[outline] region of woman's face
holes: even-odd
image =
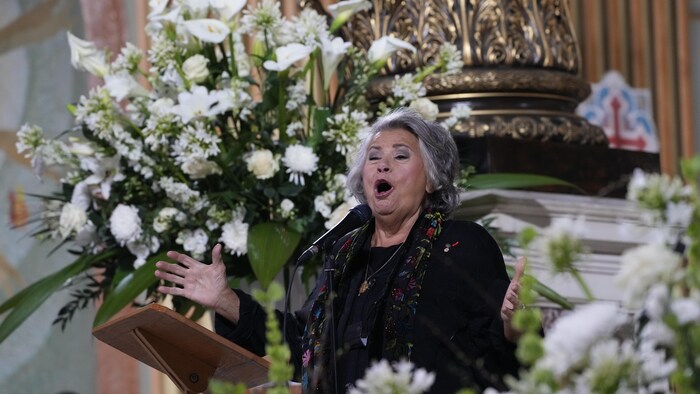
[[[420,151],[418,138],[410,132],[402,129],[388,129],[377,133],[369,145],[367,153],[367,158],[362,169],[363,187],[367,202],[375,216],[393,216],[400,219],[411,216],[419,210],[427,192],[427,179],[423,161]]]

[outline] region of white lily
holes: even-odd
[[[220,43],[227,37],[230,32],[229,27],[224,23],[218,20],[212,19],[196,19],[192,20],[188,20],[182,23],[188,32],[202,41],[212,43]]]
[[[163,13],[168,4],[169,0],[149,0],[148,4],[151,11],[148,15],[149,20],[152,16],[154,16],[159,15]]]
[[[191,119],[202,116],[207,117],[217,114],[217,112],[211,108],[219,100],[219,95],[216,91],[209,93],[205,87],[201,86],[196,86],[189,92],[183,92],[178,95],[178,105],[175,105],[171,110],[173,114],[178,115],[185,124],[189,123]]]
[[[209,0],[210,6],[217,10],[223,21],[229,22],[234,16],[240,12],[247,3],[247,0]]]
[[[82,158],[80,162],[81,167],[93,173],[82,181],[87,185],[98,185],[97,189],[93,191],[93,195],[105,200],[108,200],[110,196],[112,183],[121,181],[125,179],[125,175],[121,173],[121,166],[120,162],[121,158],[118,154],[111,157],[102,157],[98,158],[92,157]]]
[[[372,63],[383,62],[396,51],[400,49],[404,49],[409,50],[414,53],[416,52],[416,48],[408,42],[389,36],[383,36],[373,42],[368,51],[368,58]]]
[[[324,81],[324,89],[327,89],[332,75],[336,69],[343,56],[347,50],[352,44],[349,42],[344,42],[342,38],[338,37],[334,38],[332,41],[325,38],[321,38],[322,46],[321,50],[322,54],[323,73]]]
[[[102,77],[108,73],[109,67],[106,58],[105,52],[97,49],[94,43],[78,38],[67,31],[67,35],[71,53],[71,63],[73,67],[79,70],[88,72],[98,77]]]
[[[114,97],[116,101],[120,101],[127,97],[142,96],[148,96],[148,91],[136,81],[136,79],[125,70],[114,74],[109,74],[104,76],[105,83],[105,87],[113,98]]]
[[[344,1],[340,1],[334,4],[329,5],[328,8],[329,13],[334,17],[332,18],[338,18],[341,14],[350,13],[350,15],[365,10],[370,9],[372,5],[370,1],[366,0],[346,0]]]
[[[297,43],[293,43],[277,48],[275,51],[277,61],[268,60],[264,62],[263,67],[268,70],[281,72],[287,69],[295,62],[303,59],[309,55],[312,52],[313,48]]]
[[[334,17],[330,30],[334,31],[345,23],[353,15],[358,12],[372,8],[371,2],[366,0],[347,0],[345,1],[340,1],[334,4],[328,5],[328,11]]]

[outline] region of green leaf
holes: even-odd
[[[119,281],[111,292],[105,297],[104,301],[97,312],[93,322],[93,328],[106,322],[112,317],[126,306],[132,303],[135,298],[158,281],[154,274],[156,269],[155,264],[157,261],[166,259],[166,252],[151,257],[139,268]]]
[[[571,311],[575,306],[563,296],[558,293],[549,287],[545,285],[535,278],[533,277],[531,278],[535,280],[534,290],[541,296],[557,304],[563,308]],[[506,265],[506,269],[510,278],[514,277],[514,267]]]
[[[543,186],[566,186],[577,190],[582,193],[586,193],[580,188],[573,184],[557,178],[547,176],[531,174],[507,173],[492,173],[490,174],[481,174],[471,175],[468,179],[468,184],[470,188],[478,190],[489,189],[497,189],[519,188]]]
[[[327,121],[331,116],[330,109],[326,107],[318,107],[314,109],[313,115],[314,123],[313,132],[309,140],[309,146],[314,147],[318,144],[323,140],[322,133],[326,128]]]
[[[291,256],[299,243],[301,236],[298,232],[292,230],[279,223],[264,222],[253,226],[250,230],[247,243],[249,260],[254,273],[261,286],[266,289],[281,269]]]
[[[15,330],[52,294],[56,291],[68,280],[90,268],[93,264],[112,257],[117,252],[114,250],[110,250],[96,255],[84,255],[80,257],[73,263],[50,275],[39,280],[21,291],[0,306],[0,314],[12,309],[11,313],[4,319],[0,325],[0,343],[10,335]]]

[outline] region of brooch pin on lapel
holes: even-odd
[[[455,247],[459,245],[459,241],[458,241],[451,244],[447,243],[444,248],[443,250],[445,253],[449,252],[452,247]]]

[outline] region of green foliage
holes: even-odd
[[[271,362],[268,374],[269,380],[271,387],[266,389],[266,393],[277,394],[289,394],[288,382],[292,379],[293,373],[293,367],[290,363],[290,358],[291,354],[288,346],[284,343],[283,338],[275,312],[275,303],[284,297],[284,290],[281,285],[276,282],[271,282],[266,291],[259,290],[253,291],[253,298],[262,304],[267,314],[266,327],[266,339],[267,337],[266,352]]]
[[[284,225],[277,223],[264,222],[256,225],[251,229],[248,235],[248,256],[254,273],[263,288],[267,288],[280,270],[290,258],[299,243],[301,236],[298,232],[288,229]]]

